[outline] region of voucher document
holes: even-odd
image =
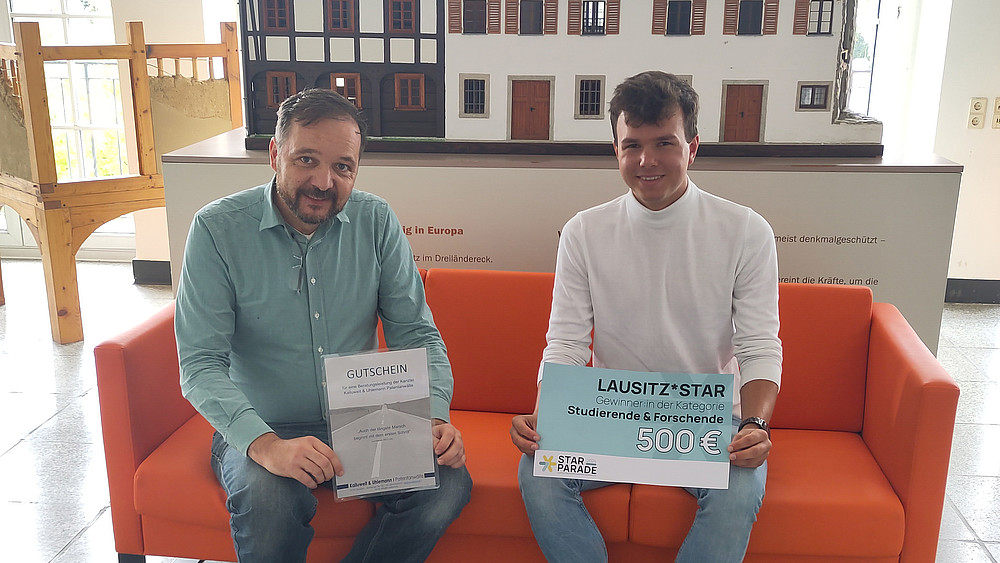
[[[543,368],[538,411],[537,431],[541,438],[534,456],[534,474],[538,476],[718,489],[728,488],[729,462],[727,449],[732,435],[733,374],[691,374],[638,372],[545,363]]]
[[[436,458],[433,451],[427,359],[425,348],[323,357],[329,411],[328,416],[333,448],[343,463],[345,474],[334,479],[337,498],[342,499],[373,496],[387,493],[434,488],[438,487]]]

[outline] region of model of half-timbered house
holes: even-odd
[[[840,55],[848,50],[855,0],[241,0],[250,134],[273,133],[275,107],[287,96],[306,87],[332,87],[357,103],[370,122],[372,136],[443,137],[449,140],[607,141],[610,137],[607,104],[614,86],[629,75],[654,68],[686,77],[701,95],[700,134],[703,143],[880,144],[881,123],[843,111],[849,76],[847,62]]]
[[[368,122],[372,136],[444,137],[444,54],[443,13],[438,0],[240,0],[248,132],[252,135],[274,133],[277,106],[291,94],[312,87],[334,88],[357,105]]]

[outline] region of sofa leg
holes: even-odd
[[[126,554],[118,553],[118,559],[119,563],[145,563],[146,560],[144,555],[140,555]]]

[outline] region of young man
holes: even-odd
[[[440,489],[382,496],[374,517],[360,533],[345,561],[423,561],[468,500],[471,487],[461,435],[447,420],[453,382],[445,348],[424,299],[423,287],[400,223],[384,199],[353,189],[366,139],[366,126],[354,105],[332,90],[313,89],[300,92],[282,103],[269,153],[275,176],[269,183],[217,200],[198,212],[190,229],[176,302],[176,328],[183,394],[216,429],[211,452],[212,467],[227,493],[233,539],[240,562],[305,561],[317,501],[310,490],[343,473],[343,463],[331,447],[323,388],[322,355],[377,349],[376,325],[381,317],[387,344],[400,348],[427,348],[430,371],[434,448],[440,467]]]
[[[652,372],[733,373],[739,396],[734,402],[734,435],[729,447],[731,465],[729,490],[687,489],[699,502],[695,521],[679,551],[677,561],[722,563],[742,560],[764,492],[766,461],[771,445],[768,424],[780,383],[781,347],[778,337],[777,264],[773,233],[764,219],[752,210],[701,191],[686,175],[697,154],[697,95],[689,85],[669,73],[650,71],[629,78],[616,88],[609,108],[619,170],[630,191],[614,200],[579,213],[564,226],[559,244],[551,317],[542,362],[584,366],[592,358],[595,367]],[[609,483],[532,476],[533,452],[538,449],[537,412],[513,418],[511,441],[524,453],[519,470],[520,487],[535,537],[550,562],[588,562],[608,560],[603,538],[580,499],[580,493]]]

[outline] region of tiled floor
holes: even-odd
[[[115,562],[92,350],[97,343],[137,323],[171,301],[169,287],[133,285],[130,265],[80,262],[78,266],[81,298],[86,338],[84,342],[63,346],[51,342],[41,264],[36,260],[2,260],[3,285],[8,303],[0,308],[0,528],[3,532],[0,560],[21,563],[110,563]],[[938,356],[963,389],[958,413],[938,561],[950,563],[1000,562],[1000,311],[1000,305],[946,305]],[[150,558],[150,563],[181,563],[173,559]]]

